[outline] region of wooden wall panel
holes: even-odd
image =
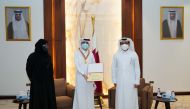
[[[60,45],[62,45],[62,39],[61,41],[62,37],[61,30],[62,30],[61,19],[62,21],[61,16],[61,0],[53,0],[55,1],[54,4],[55,2],[54,7],[55,7],[54,10],[54,17],[53,15],[55,22],[54,20],[55,24],[55,31],[54,42],[55,50],[54,48],[55,52],[55,58],[56,66],[55,70],[56,74],[56,78],[60,78],[63,77],[63,71],[62,67],[63,63],[63,59],[62,57],[63,53],[62,49],[63,50],[62,48],[64,48]]]
[[[54,15],[55,29],[55,35],[54,39],[56,42],[59,41],[57,42],[61,41],[62,35],[62,31],[61,33],[62,28],[61,21],[62,20],[61,15],[61,0],[53,0],[55,1],[54,4],[54,9],[55,7],[54,11]]]
[[[44,0],[44,37],[48,42],[48,43],[49,49],[48,47],[50,55],[52,56],[52,0]]]
[[[64,51],[62,44],[64,42],[60,41],[55,41],[55,54],[56,68],[56,78],[60,78],[64,77],[65,79],[66,75],[66,72],[64,71],[65,69],[64,64],[65,66],[65,62],[64,58],[65,60],[63,53],[64,53],[63,49]]]
[[[62,40],[61,38],[62,42],[61,46],[62,44],[62,52],[63,50],[62,57],[63,57],[62,62],[62,73],[64,78],[66,78],[66,72],[67,74],[66,69],[66,30],[65,15],[65,0],[60,0],[62,1],[61,4],[61,16],[60,16],[62,20],[61,21],[62,29],[61,33],[62,31]]]
[[[134,30],[135,34],[133,35],[137,38],[135,39],[142,39],[142,0],[134,0]]]
[[[132,3],[133,3],[132,0],[122,0],[122,36],[127,36],[129,34],[131,37],[132,33],[132,26],[133,28],[132,19],[132,6],[133,8]]]
[[[66,58],[65,53],[66,55],[65,36],[65,0],[44,0],[44,29],[45,39],[48,40],[49,44],[49,50],[53,60],[55,77],[58,78],[66,78]]]
[[[139,57],[140,66],[141,68],[141,77],[143,77],[143,56],[142,51],[143,53],[142,46],[143,43],[142,42],[143,37],[142,39],[142,0],[134,0],[134,42],[136,47],[136,51]]]

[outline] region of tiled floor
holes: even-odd
[[[12,100],[0,100],[0,109],[18,109],[18,104],[16,104],[12,103]]]
[[[171,109],[190,109],[190,96],[177,96],[178,101],[174,103],[171,103]],[[0,100],[0,109],[18,109],[18,104],[16,104],[12,103],[12,100]],[[108,106],[108,100],[106,99],[104,99],[104,102],[103,109],[109,109]],[[159,109],[165,109],[165,107],[164,103],[159,103],[158,108]],[[153,102],[152,107],[152,109],[154,109],[155,102]],[[97,105],[96,108],[97,109],[99,109]]]

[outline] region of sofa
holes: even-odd
[[[73,102],[74,96],[74,90],[75,90],[73,86],[67,83],[66,83],[65,79],[61,78],[60,79],[56,79],[54,80],[55,88],[56,99],[57,109],[72,109]]]
[[[151,109],[152,104],[153,100],[153,86],[150,85],[150,83],[145,83],[145,79],[144,78],[140,78],[140,84],[138,88],[138,97],[139,105],[139,109]],[[115,87],[113,87],[109,89],[108,92],[108,101],[109,107],[110,109],[114,109],[115,107],[115,91],[116,91]]]

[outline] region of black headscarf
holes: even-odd
[[[49,43],[44,39],[40,39],[36,42],[35,47],[35,52],[42,53],[46,53],[43,49],[43,45]]]

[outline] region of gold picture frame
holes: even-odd
[[[5,23],[6,35],[6,40],[9,41],[31,41],[31,20],[30,7],[28,6],[6,6],[5,9],[5,21],[6,25]]]
[[[161,35],[160,39],[163,40],[169,40],[184,39],[184,7],[182,6],[162,6],[160,9],[160,37]]]

